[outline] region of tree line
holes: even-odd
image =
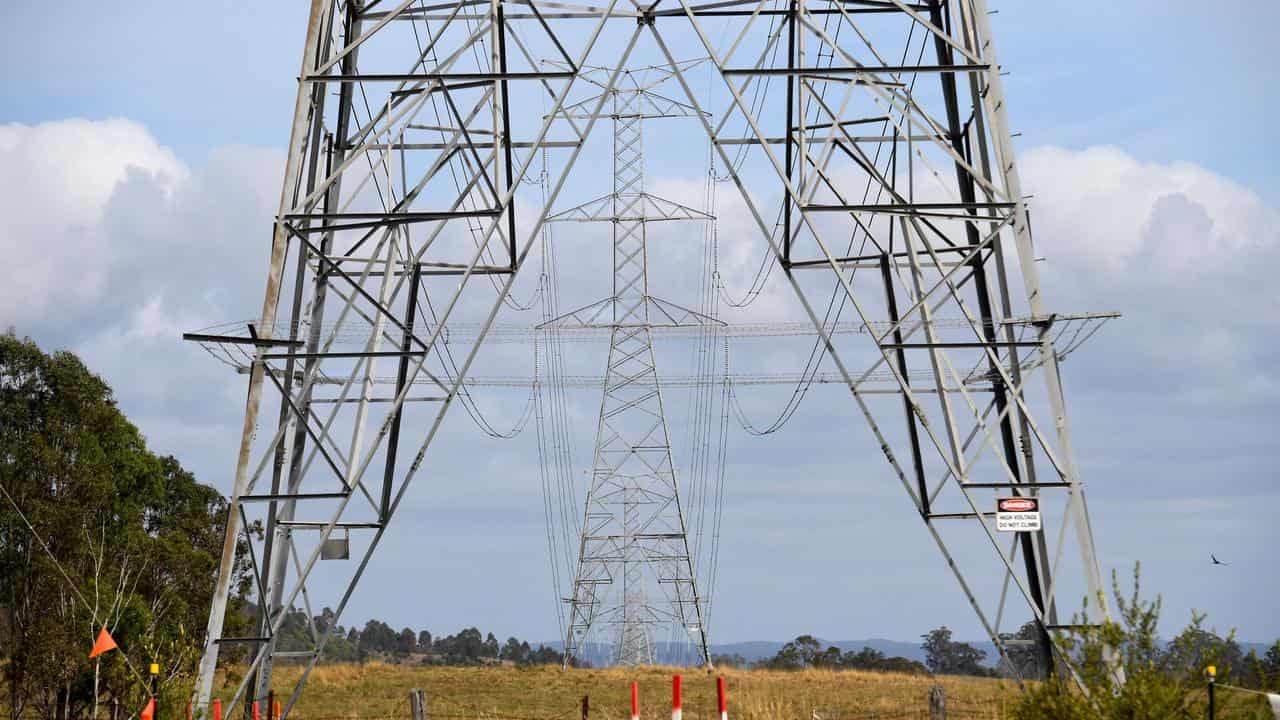
[[[785,644],[774,656],[749,663],[739,654],[712,656],[712,661],[716,666],[739,667],[750,667],[779,670],[798,670],[807,668],[850,669],[887,672],[918,673],[927,673],[926,667],[919,662],[900,657],[888,656],[874,648],[864,647],[857,651],[841,651],[838,647],[829,646],[824,649],[820,640],[806,633]]]
[[[1190,624],[1169,642],[1157,638],[1155,627],[1159,612],[1159,600],[1144,604],[1136,594],[1128,599],[1118,596],[1118,604],[1123,620],[1091,630],[1081,630],[1065,638],[1065,644],[1077,664],[1088,666],[1104,641],[1120,647],[1140,648],[1145,667],[1168,678],[1198,678],[1207,665],[1215,665],[1220,680],[1255,690],[1280,690],[1280,639],[1261,654],[1252,648],[1246,653],[1230,632],[1224,636],[1204,627],[1205,617],[1195,613]],[[921,636],[924,662],[889,655],[868,646],[856,651],[843,651],[806,633],[785,644],[775,655],[750,663],[740,654],[712,655],[713,665],[788,670],[815,668],[1006,678],[1041,679],[1049,676],[1034,642],[1038,634],[1035,622],[1026,622],[1017,632],[1004,635],[1007,654],[992,666],[986,664],[987,652],[968,643],[953,639],[953,631],[944,625]],[[1088,633],[1086,642],[1079,633]]]
[[[831,669],[844,669],[915,674],[946,674],[988,676],[999,676],[998,670],[982,665],[987,653],[969,644],[952,639],[952,631],[944,626],[923,635],[921,647],[926,658],[924,663],[899,656],[890,656],[876,649],[865,646],[859,650],[844,651],[831,644],[824,649],[821,641],[809,634],[802,635],[784,645],[774,656],[749,663],[740,655],[714,655],[713,664],[735,667],[751,667],[780,670],[798,670],[808,668]]]
[[[331,632],[322,661],[333,663],[379,660],[404,663],[411,661],[426,665],[461,666],[491,665],[504,663],[520,666],[563,664],[563,653],[543,645],[532,646],[529,642],[511,636],[502,644],[493,633],[483,633],[476,627],[465,628],[455,634],[435,636],[426,629],[417,631],[408,627],[397,630],[382,620],[370,619],[362,627],[335,625],[334,613],[328,607],[312,619],[319,633]],[[277,638],[281,649],[306,649],[309,632],[305,614],[296,611],[288,613]]]

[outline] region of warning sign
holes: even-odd
[[[997,499],[996,525],[997,532],[1028,532],[1041,530],[1041,517],[1038,498],[1030,497],[1008,497]]]

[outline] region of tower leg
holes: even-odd
[[[241,532],[239,506],[241,496],[246,492],[249,476],[249,463],[261,399],[263,378],[262,357],[265,349],[259,349],[251,369],[242,434],[224,536],[219,569],[211,601],[210,614],[205,636],[205,646],[197,674],[195,705],[202,710],[208,706],[219,652],[219,647],[236,561],[236,554]],[[286,182],[273,234],[271,256],[266,290],[258,327],[269,333],[273,327],[281,289],[281,282],[289,241],[288,233],[283,225],[283,216],[292,205],[289,188]],[[294,115],[284,177],[295,177],[301,169],[311,120],[310,106],[311,88],[300,80],[295,102]],[[302,74],[306,75],[317,56],[328,3],[324,0],[311,0],[302,63]]]

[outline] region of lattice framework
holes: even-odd
[[[1001,655],[1008,647],[1001,625],[1009,596],[1020,598],[1039,627],[1042,655],[1059,650],[1058,598],[1069,546],[1086,594],[1107,614],[1081,481],[1075,467],[1054,338],[1058,317],[1045,308],[985,0],[824,2],[740,0],[594,6],[530,1],[453,3],[313,0],[262,313],[245,335],[195,335],[204,344],[250,348],[248,397],[224,549],[196,696],[199,708],[207,704],[220,644],[245,643],[251,663],[235,698],[270,686],[272,660],[294,654],[308,663],[285,708],[291,708],[328,639],[327,628],[309,627],[310,647],[282,652],[275,641],[290,608],[313,609],[307,582],[338,535],[367,534],[335,610],[339,618],[413,478],[430,465],[426,454],[583,148],[642,39],[652,49],[694,116],[822,343],[832,366]],[[221,633],[239,546],[248,542],[256,594],[264,600],[256,636],[230,639]],[[1047,532],[998,537],[991,518],[992,494],[1038,495],[1046,501]],[[941,527],[965,524],[993,550],[1001,581],[984,596]],[[704,51],[730,100],[725,108],[706,108],[671,46],[678,40]],[[539,204],[517,193],[539,153],[558,157],[550,192]],[[569,97],[591,61],[605,68],[595,106],[574,114]],[[919,56],[895,61],[876,43],[895,29],[924,40]],[[890,381],[896,407],[879,404],[863,384],[873,376]],[[264,389],[281,402],[266,436],[258,437]],[[512,109],[532,96],[549,108],[534,121]],[[451,321],[475,327],[469,343],[446,338]],[[254,513],[264,521],[261,547],[243,531]],[[354,349],[340,344],[347,322],[365,329]],[[836,333],[845,307],[866,332]],[[762,209],[770,193],[782,196],[777,224]],[[623,316],[647,306],[627,289]],[[704,26],[714,18],[725,27],[716,42]],[[377,367],[395,366],[394,382],[383,383]],[[981,383],[966,370],[985,362]],[[939,331],[958,322],[960,338]],[[1034,376],[1044,385],[1032,398]]]

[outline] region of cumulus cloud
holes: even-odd
[[[260,237],[272,214],[271,197],[277,196],[280,161],[276,151],[237,147],[214,150],[205,165],[193,171],[138,123],[120,119],[97,121],[74,119],[30,126],[14,124],[0,127],[0,241],[15,272],[0,288],[0,324],[35,330],[56,329],[69,340],[85,331],[77,324],[94,321],[100,326],[111,317],[126,317],[159,294],[166,294],[165,310],[193,302],[230,300],[220,290],[226,284],[242,285],[245,254],[264,256]]]
[[[1280,238],[1280,213],[1266,205],[1256,193],[1238,183],[1190,163],[1144,163],[1115,147],[1095,147],[1080,151],[1041,146],[1021,155],[1020,164],[1026,179],[1026,190],[1033,193],[1033,221],[1041,248],[1053,255],[1053,261],[1075,269],[1119,274],[1134,271],[1153,271],[1164,274],[1222,269],[1237,262],[1241,256],[1273,253]]]
[[[1104,387],[1142,388],[1201,404],[1217,405],[1243,403],[1274,406],[1280,384],[1274,361],[1280,324],[1280,290],[1267,278],[1280,264],[1280,212],[1266,204],[1255,192],[1230,179],[1189,163],[1145,163],[1116,148],[1103,147],[1077,151],[1042,146],[1022,155],[1026,191],[1033,193],[1032,222],[1038,253],[1046,257],[1042,272],[1054,310],[1119,309],[1126,317],[1105,333],[1102,356],[1083,353],[1081,363],[1098,376],[1112,379]]]
[[[262,279],[261,270],[282,164],[278,151],[245,147],[225,147],[213,151],[202,165],[190,168],[140,124],[122,118],[97,121],[76,119],[30,125],[0,126],[0,245],[10,270],[0,288],[0,327],[12,327],[49,348],[71,348],[113,385],[124,408],[160,452],[177,453],[199,469],[217,468],[203,475],[224,488],[225,478],[243,386],[234,375],[221,372],[201,350],[180,340],[181,332],[227,319],[250,316]]]
[[[159,451],[176,453],[205,480],[227,489],[245,384],[176,336],[182,330],[254,314],[259,300],[283,158],[278,151],[246,147],[221,147],[197,164],[184,163],[140,125],[124,120],[70,121],[0,127],[0,245],[11,268],[0,288],[0,327],[14,325],[46,346],[75,349],[116,387],[123,406]],[[1207,443],[1213,458],[1229,455],[1234,469],[1256,481],[1225,487],[1222,492],[1274,497],[1266,482],[1277,458],[1240,407],[1274,418],[1279,390],[1275,370],[1280,301],[1268,276],[1279,266],[1280,214],[1242,185],[1195,165],[1146,163],[1114,148],[1036,148],[1021,156],[1027,191],[1035,194],[1032,221],[1052,309],[1121,309],[1126,317],[1069,361],[1065,369],[1086,478],[1160,477],[1160,496],[1173,503],[1204,496],[1197,468],[1177,459],[1177,450]],[[846,482],[852,467],[881,467],[872,449],[851,449],[837,462],[820,461],[835,443],[857,442],[856,419],[843,393],[812,393],[784,442],[790,454],[778,454],[779,444],[743,446],[733,473],[729,513],[736,513],[722,572],[731,584],[756,575],[747,557],[775,551],[763,538],[826,523],[832,536],[809,551],[811,563],[777,559],[775,588],[802,586],[815,563],[849,566],[840,548],[877,541],[886,528],[879,514],[851,523],[844,503],[867,502],[866,488]],[[748,287],[763,247],[734,190],[720,192],[722,271],[729,290]],[[531,439],[521,444],[487,444],[484,455],[505,469],[489,488],[474,483],[452,486],[489,510],[499,501],[524,518],[537,484],[510,491],[513,476],[530,475]],[[1130,556],[1110,550],[1137,546],[1137,537],[1161,521],[1108,520],[1106,497],[1131,490],[1132,483],[1091,484],[1104,565],[1122,564]],[[870,616],[900,610],[893,592],[869,599],[853,579],[835,579],[828,597],[813,599],[813,614],[844,618],[845,596],[856,594]],[[698,264],[700,249],[671,225],[654,229],[653,246],[674,275]],[[1171,607],[1196,604],[1195,589],[1185,584],[1171,555],[1163,570],[1157,557],[1149,564]],[[655,177],[653,192],[698,208],[703,203],[700,180]],[[722,608],[745,616],[786,599],[755,588],[728,596]],[[795,319],[794,301],[776,273],[755,310]],[[565,253],[591,247],[607,257],[607,237],[576,238],[565,229]],[[800,505],[778,511],[775,494],[779,478],[790,478]],[[953,597],[920,610],[964,623]],[[816,522],[805,495],[820,494],[832,517]],[[1183,545],[1202,543],[1213,528],[1188,525]],[[587,392],[578,401],[587,428],[597,397]],[[541,558],[531,549],[506,563],[532,568]],[[870,573],[892,573],[892,556],[864,567]],[[439,610],[463,623],[473,621],[468,607]],[[542,611],[528,610],[519,623],[542,628]],[[690,295],[654,287],[680,304],[696,304]],[[467,454],[455,451],[443,467],[463,467]],[[882,631],[900,635],[918,631],[907,622]],[[475,434],[459,416],[449,432]],[[410,557],[420,548],[396,545],[387,550]],[[800,468],[791,457],[815,458]],[[903,539],[913,548],[923,535]]]
[[[14,323],[50,313],[55,305],[94,303],[105,289],[108,270],[121,253],[103,233],[103,219],[117,186],[132,174],[151,178],[162,195],[168,196],[175,184],[184,182],[189,172],[170,150],[160,146],[141,125],[125,120],[90,121],[76,119],[31,126],[12,124],[0,127],[0,192],[4,205],[0,218],[0,234],[10,267],[21,268],[0,285],[0,323]]]

